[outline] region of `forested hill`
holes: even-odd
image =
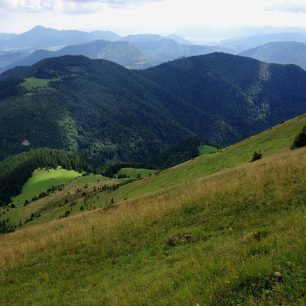
[[[44,60],[30,67],[17,68],[0,75],[0,158],[25,150],[24,141],[32,148],[43,146],[83,152],[90,158],[103,162],[110,159],[120,161],[145,161],[159,155],[159,153],[189,137],[197,135],[209,142],[220,146],[232,143],[289,118],[306,112],[306,72],[295,66],[270,65],[252,59],[220,53],[214,53],[209,55],[186,58],[167,63],[144,71],[131,71],[111,62],[103,60],[93,60],[80,56],[68,56]]]
[[[182,110],[191,112],[190,118],[186,118],[189,123],[197,114],[184,103],[155,84],[116,64],[103,60],[93,61],[81,56],[76,57],[68,56],[59,58],[45,60],[29,68],[17,68],[3,75],[26,78],[30,86],[13,83],[13,96],[2,100],[0,104],[0,132],[3,144],[0,151],[0,158],[24,150],[20,143],[26,138],[34,148],[41,146],[86,152],[90,158],[100,159],[112,159],[141,161],[194,134],[176,120],[182,116]],[[40,80],[44,80],[48,83],[40,84]],[[18,88],[19,92],[15,94]]]
[[[196,107],[202,113],[204,124],[196,132],[213,143],[224,145],[248,136],[286,119],[302,113],[306,110],[306,103],[305,72],[298,67],[291,65],[286,66],[264,63],[248,58],[219,53],[214,53],[209,55],[179,59],[138,73],[144,77],[153,81],[186,102],[192,107]]]

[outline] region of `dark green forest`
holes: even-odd
[[[233,143],[274,125],[280,122],[306,112],[306,72],[297,67],[263,63],[252,59],[220,53],[180,59],[143,71],[129,70],[111,62],[103,60],[91,60],[82,56],[67,56],[44,60],[30,67],[20,67],[6,72],[0,75],[0,160],[10,155],[41,147],[45,147],[82,153],[88,159],[99,165],[107,163],[144,163],[158,158],[161,153],[191,137],[199,137],[220,147]],[[24,80],[31,80],[33,87],[22,86]],[[41,79],[46,85],[40,87]],[[28,146],[23,145],[25,140]]]
[[[161,170],[166,169],[184,162],[199,156],[199,148],[202,143],[203,145],[203,141],[198,137],[191,137],[161,153],[160,156],[145,164],[145,167],[151,169],[157,169]]]

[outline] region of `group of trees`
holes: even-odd
[[[300,133],[297,135],[291,147],[291,149],[296,149],[301,148],[306,146],[306,126],[304,126]]]
[[[34,170],[41,168],[56,168],[59,166],[69,170],[74,170],[79,172],[86,171],[91,171],[92,169],[91,165],[82,157],[77,153],[62,151],[64,150],[56,150],[45,148],[40,148],[12,156],[0,162],[0,206],[7,204],[10,202],[12,196],[18,195],[22,190],[22,188],[25,183],[32,175]]]
[[[101,174],[108,177],[113,177],[120,169],[125,168],[143,168],[161,170],[174,166],[196,157],[199,156],[199,148],[203,141],[198,137],[190,137],[176,145],[172,146],[168,149],[162,152],[157,158],[151,159],[145,162],[136,163],[134,162],[112,162],[105,165],[103,169],[99,170]],[[122,175],[120,178],[124,178]]]
[[[3,220],[1,221],[0,219],[0,234],[4,234],[6,233],[13,232],[16,228],[16,226],[15,225],[11,225],[9,221],[9,219],[5,219],[7,220]]]
[[[190,137],[176,145],[163,152],[159,157],[154,159],[150,161],[145,164],[145,168],[162,170],[176,165],[184,162],[191,159],[199,156],[199,148],[203,141],[198,137]]]
[[[306,146],[306,126],[304,126],[300,132],[297,135],[294,140],[293,144],[291,145],[290,149],[295,150],[293,149],[298,149]],[[258,151],[255,151],[252,157],[251,162],[253,162],[262,159],[262,155],[261,151],[257,152]]]

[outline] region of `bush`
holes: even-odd
[[[259,150],[259,152],[255,151],[252,158],[251,162],[254,162],[258,160],[262,159],[262,154]]]
[[[296,137],[291,147],[291,149],[296,149],[301,148],[306,146],[306,126],[304,126],[302,130]]]

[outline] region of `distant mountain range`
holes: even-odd
[[[273,42],[286,42],[290,41],[301,42],[306,42],[306,33],[291,33],[286,32],[284,33],[275,33],[256,35],[248,37],[245,37],[227,40],[221,42],[221,46],[233,48],[239,53],[245,51],[249,49],[254,48]]]
[[[25,66],[34,64],[43,59],[68,55],[83,55],[92,59],[104,59],[112,61],[130,69],[145,69],[169,61],[183,57],[202,55],[217,52],[221,52],[252,57],[263,61],[284,64],[296,64],[305,69],[305,52],[306,32],[294,32],[266,33],[222,41],[216,46],[195,45],[184,38],[174,34],[166,36],[155,34],[140,34],[123,37],[110,31],[95,31],[90,33],[72,30],[58,30],[37,26],[29,31],[19,35],[13,34],[0,34],[0,72],[19,66]]]
[[[4,71],[19,66],[24,66],[31,65],[45,58],[57,57],[65,55],[83,55],[92,59],[105,59],[115,62],[128,68],[137,69],[144,69],[164,62],[182,57],[187,57],[197,55],[203,55],[214,52],[231,52],[231,50],[222,47],[193,45],[185,39],[175,35],[171,35],[165,38],[163,36],[151,34],[131,35],[124,38],[110,34],[109,32],[97,32],[88,33],[77,31],[58,31],[41,27],[37,27],[26,33],[15,37],[14,41],[28,37],[34,48],[34,40],[36,45],[52,45],[54,46],[60,42],[62,43],[75,40],[92,40],[100,36],[106,36],[117,41],[112,41],[101,39],[75,45],[69,45],[54,51],[44,49],[40,49],[30,53],[27,51],[13,51],[0,55],[0,71]],[[24,46],[29,46],[29,44],[24,43]],[[43,40],[40,36],[46,36]]]
[[[146,70],[132,71],[109,61],[101,60],[91,60],[82,56],[67,56],[43,60],[30,67],[16,68],[0,75],[0,159],[11,154],[38,147],[60,148],[84,153],[90,158],[98,160],[143,161],[156,156],[167,148],[189,137],[197,135],[211,143],[222,146],[237,141],[289,118],[306,112],[306,72],[296,66],[288,65],[267,64],[253,59],[221,53],[215,53],[207,55],[180,59]]]
[[[26,32],[19,35],[14,35],[8,39],[3,39],[0,35],[0,49],[29,49],[48,48],[58,46],[63,46],[71,44],[77,44],[89,42],[94,40],[103,39],[110,41],[116,41],[121,39],[121,37],[115,33],[108,31],[95,31],[90,33],[74,30],[59,30],[47,28],[41,26],[37,26],[32,29]]]
[[[155,34],[139,34],[135,35],[129,35],[121,39],[121,41],[125,41],[133,43],[156,42],[166,39],[171,40],[177,43],[187,45],[192,44],[191,42],[177,35],[172,34],[165,37],[161,35]]]
[[[56,47],[61,47],[74,44],[82,44],[98,40],[105,40],[110,42],[121,41],[133,42],[156,41],[163,39],[170,39],[180,44],[191,44],[189,41],[177,35],[173,34],[165,37],[157,34],[145,34],[131,35],[124,37],[110,31],[100,31],[86,32],[75,30],[58,30],[41,26],[37,26],[32,29],[19,35],[15,34],[0,33],[0,50],[23,49],[29,49],[33,50],[38,49]]]
[[[293,64],[297,65],[306,70],[306,44],[298,42],[274,42],[276,43],[271,43],[255,48],[242,52],[240,55],[254,58],[263,61],[272,63],[285,64]]]
[[[130,43],[125,41],[111,42],[103,40],[98,40],[85,44],[68,46],[56,51],[52,51],[40,49],[27,56],[20,55],[20,59],[1,69],[5,70],[13,68],[17,66],[29,66],[34,64],[43,59],[68,55],[83,55],[92,59],[104,59],[112,61],[129,68],[144,68],[157,63],[150,54],[145,54]]]

